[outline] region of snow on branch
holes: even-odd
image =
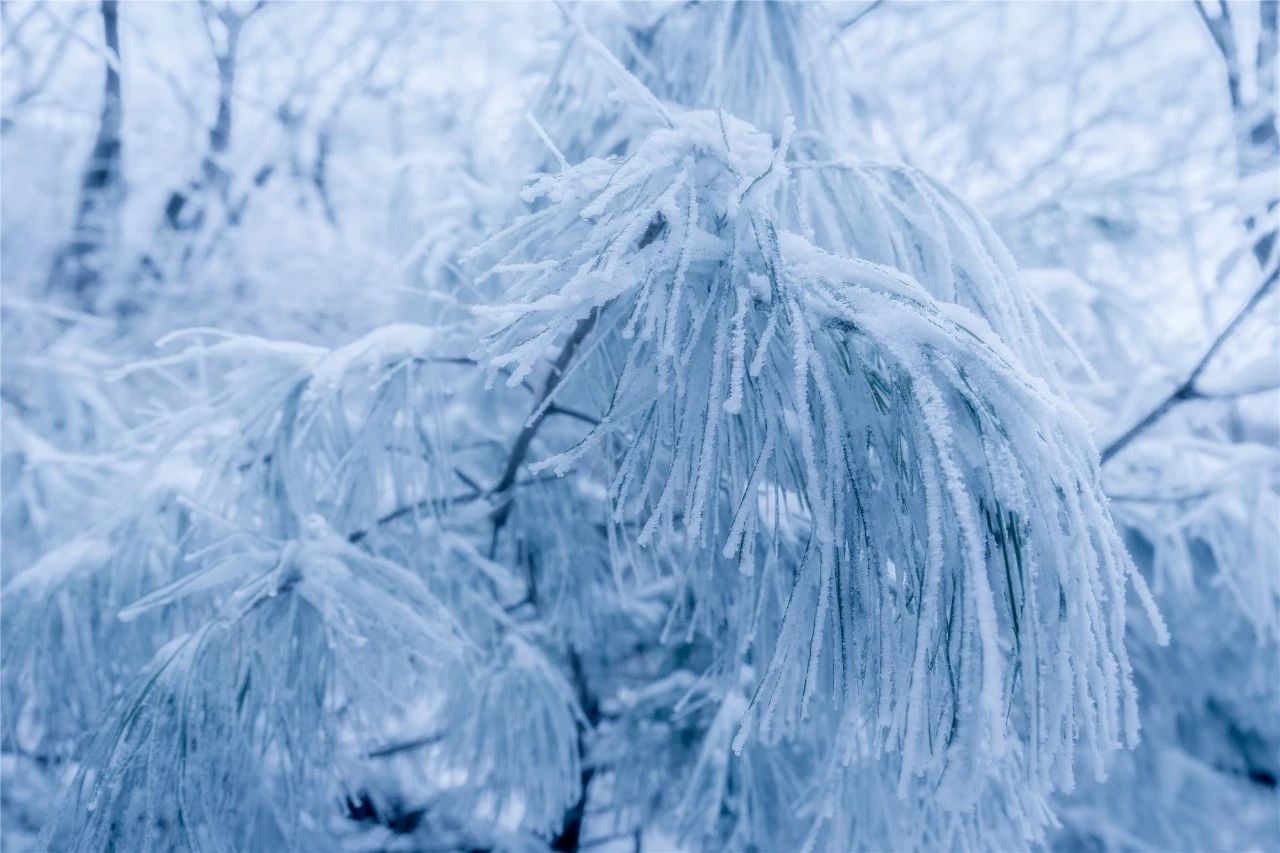
[[[198,481],[169,484],[114,525],[73,542],[6,586],[3,655],[11,706],[43,722],[32,750],[93,735],[75,757],[80,771],[49,837],[56,846],[148,848],[159,833],[201,850],[325,845],[342,819],[333,804],[359,792],[370,747],[393,740],[422,717],[450,735],[433,754],[399,770],[432,793],[439,811],[482,826],[515,807],[523,832],[552,831],[580,792],[577,699],[561,674],[502,608],[524,594],[524,585],[504,566],[483,557],[464,533],[490,515],[489,496],[463,472],[465,439],[484,434],[457,424],[479,413],[452,405],[451,393],[481,386],[482,376],[470,358],[449,355],[448,333],[419,326],[393,324],[334,350],[197,331],[178,350],[126,370],[178,379],[197,366],[215,375],[209,395],[151,425],[156,451],[144,473],[160,484],[198,453],[208,460]],[[489,774],[459,778],[449,768],[482,764]],[[516,702],[527,710],[518,717],[506,712]]]
[[[1133,581],[1154,623],[1160,620],[1117,535],[1099,484],[1097,454],[1084,421],[1022,357],[1027,340],[1003,341],[991,326],[1009,326],[1004,279],[966,273],[967,304],[992,309],[988,317],[931,295],[939,281],[918,281],[894,266],[825,252],[791,228],[798,184],[787,164],[787,130],[780,142],[721,112],[681,112],[624,158],[594,159],[531,184],[524,196],[538,208],[475,252],[505,284],[505,300],[482,310],[499,324],[482,349],[489,365],[518,383],[589,314],[599,312],[594,331],[550,398],[587,388],[604,391],[609,409],[579,443],[534,465],[564,473],[593,451],[605,453],[612,465],[610,513],[639,543],[666,555],[696,600],[720,600],[725,575],[705,569],[708,561],[731,560],[740,568],[737,594],[759,598],[759,633],[739,651],[762,665],[733,746],[815,735],[814,726],[865,725],[874,733],[871,753],[889,751],[900,760],[900,794],[919,781],[951,807],[971,807],[986,777],[1016,753],[1024,784],[1041,793],[1072,787],[1078,750],[1094,774],[1104,774],[1106,753],[1138,739],[1137,710],[1124,643],[1126,585]],[[971,233],[977,226],[968,213],[934,205],[940,233]],[[777,582],[788,587],[781,611],[765,606]],[[899,252],[939,252],[919,244]],[[925,266],[951,275],[951,263]]]
[[[181,838],[190,849],[232,850],[261,845],[268,838],[290,847],[306,840],[323,845],[333,802],[345,793],[333,766],[352,761],[352,749],[341,736],[348,731],[377,732],[420,691],[474,653],[448,608],[406,569],[357,551],[313,516],[302,537],[271,551],[242,553],[239,565],[251,576],[208,622],[162,647],[143,677],[123,695],[94,736],[50,838],[57,847],[149,849],[163,836]],[[147,608],[169,603],[191,589],[153,596]],[[227,812],[245,816],[245,821],[222,820]]]

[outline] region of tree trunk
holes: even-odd
[[[95,141],[81,179],[76,216],[70,240],[56,257],[49,281],[50,290],[71,292],[86,310],[93,309],[118,238],[123,191],[122,156],[122,108],[117,0],[102,0],[100,7],[108,56],[100,116]]]

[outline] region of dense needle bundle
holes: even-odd
[[[526,193],[544,205],[481,248],[507,286],[507,299],[487,312],[504,324],[485,345],[491,361],[517,382],[566,339],[578,350],[546,403],[594,383],[609,383],[607,411],[580,443],[535,465],[563,473],[597,448],[612,460],[611,521],[660,554],[698,607],[744,607],[753,628],[717,654],[728,671],[752,661],[761,668],[735,742],[809,737],[897,756],[902,794],[919,782],[956,809],[971,806],[986,775],[1015,753],[1027,784],[1041,793],[1072,786],[1077,740],[1093,772],[1102,774],[1107,751],[1137,739],[1137,716],[1123,640],[1125,587],[1130,578],[1147,595],[1119,541],[1098,484],[1096,454],[1084,423],[973,312],[937,300],[901,270],[824,252],[782,226],[791,196],[786,133],[779,143],[721,112],[676,113],[627,157],[591,161],[536,182]],[[734,559],[741,574],[730,597],[722,592],[726,574],[708,567]],[[981,298],[1002,298],[1000,279],[969,282]]]
[[[1163,640],[1164,627],[1114,528],[1087,423],[1062,397],[1034,309],[1002,244],[974,211],[917,170],[838,159],[844,106],[799,58],[823,33],[808,7],[743,4],[711,8],[714,63],[673,49],[693,19],[674,11],[629,34],[628,70],[580,26],[575,37],[623,94],[585,133],[568,105],[594,104],[606,79],[562,64],[541,107],[567,123],[538,130],[562,167],[525,190],[531,211],[471,253],[478,292],[500,294],[472,315],[438,328],[391,324],[334,350],[203,331],[183,350],[131,369],[175,384],[208,373],[205,394],[145,431],[147,501],[125,508],[6,587],[6,694],[37,725],[5,736],[43,751],[88,737],[51,839],[60,845],[224,849],[337,846],[360,820],[408,833],[423,825],[450,847],[575,849],[588,810],[621,827],[655,827],[705,849],[1016,847],[1040,839],[1053,818],[1047,799],[1139,737],[1135,693],[1124,638],[1128,583]],[[37,684],[41,668],[66,673],[73,701],[58,711],[59,685]],[[72,604],[92,599],[107,615],[82,625]],[[167,483],[163,472],[200,470],[200,483]],[[86,650],[71,664],[62,646]]]

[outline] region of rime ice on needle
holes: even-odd
[[[1135,699],[1123,638],[1125,589],[1131,581],[1150,600],[1119,539],[1099,486],[1097,455],[1086,425],[1026,356],[1040,351],[1003,266],[982,249],[980,220],[917,176],[870,167],[843,167],[859,183],[927,219],[935,236],[914,271],[935,274],[923,282],[892,266],[826,252],[795,231],[794,198],[804,190],[785,163],[786,131],[780,142],[721,112],[686,110],[619,159],[591,160],[533,184],[526,196],[546,203],[477,250],[506,285],[504,300],[483,310],[499,324],[484,346],[490,366],[526,376],[551,342],[564,339],[583,316],[597,311],[599,367],[577,367],[552,393],[573,395],[579,375],[610,384],[605,415],[577,444],[534,465],[562,474],[603,448],[613,448],[612,518],[641,526],[640,544],[655,548],[694,598],[715,598],[723,577],[702,567],[721,553],[744,568],[735,596],[768,596],[771,586],[754,574],[758,562],[790,589],[785,609],[748,644],[764,663],[735,746],[740,752],[757,726],[765,740],[809,738],[847,718],[867,727],[875,751],[896,755],[903,796],[921,786],[956,808],[971,808],[987,777],[1015,765],[1022,784],[1041,794],[1071,786],[1080,752],[1091,774],[1104,774],[1107,753],[1137,738]],[[771,501],[803,507],[783,530],[758,514]],[[960,305],[938,301],[938,292],[956,288],[955,269],[967,292]],[[887,481],[871,477],[872,454],[896,471]],[[640,447],[666,448],[662,470],[655,470]],[[875,219],[848,223],[852,233],[878,234]],[[886,559],[901,567],[900,585],[879,574]],[[767,557],[781,551],[794,555],[792,566]],[[1004,338],[991,325],[1022,330]]]

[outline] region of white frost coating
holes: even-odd
[[[729,393],[723,404],[724,411],[729,414],[737,414],[741,411],[744,388],[746,336],[745,320],[749,303],[749,295],[744,287],[735,288],[736,310],[732,320],[732,356]]]
[[[1255,571],[1278,552],[1274,451],[1256,444],[1216,441],[1170,417],[1108,467],[1108,487],[1149,484],[1107,504],[1088,427],[1071,407],[1045,347],[1072,348],[1039,308],[991,229],[952,193],[915,169],[858,162],[847,154],[865,138],[846,79],[811,47],[832,43],[830,28],[809,32],[818,4],[737,3],[566,10],[590,19],[625,16],[605,47],[577,23],[527,142],[539,172],[521,195],[532,209],[455,265],[461,240],[509,215],[507,194],[440,202],[440,216],[389,271],[426,285],[432,328],[396,324],[332,349],[198,330],[166,340],[162,356],[111,375],[130,386],[128,417],[165,413],[139,429],[113,425],[155,462],[101,443],[65,446],[28,420],[110,421],[93,360],[75,367],[84,389],[18,410],[5,372],[5,543],[41,537],[33,557],[77,536],[3,590],[4,766],[40,763],[72,784],[45,846],[57,849],[561,848],[640,828],[646,847],[721,850],[1017,850],[1051,845],[1055,816],[1073,831],[1127,807],[1058,796],[1082,779],[1131,776],[1102,790],[1158,800],[1195,817],[1215,782],[1263,790],[1269,760],[1251,739],[1263,726],[1211,701],[1260,687],[1223,684],[1257,665],[1206,667],[1196,648],[1259,656],[1280,636],[1280,574]],[[1192,727],[1222,762],[1214,771],[1169,747]],[[501,167],[466,157],[466,186],[505,182]],[[1180,700],[1138,711],[1134,681]],[[333,223],[340,248],[382,221]],[[146,484],[122,502],[100,470]],[[1199,403],[1189,426],[1200,431],[1226,404]],[[1176,608],[1172,649],[1152,596]],[[1141,573],[1121,548],[1110,513],[1125,523]],[[1143,845],[1149,836],[1119,839],[1103,821],[1098,844]],[[1165,476],[1217,456],[1173,490]],[[409,185],[387,214],[399,238]],[[97,493],[106,512],[85,512],[76,493]],[[1117,756],[1139,733],[1158,748]],[[1203,377],[1203,393],[1249,391]],[[1125,623],[1144,608],[1153,627]],[[623,89],[602,107],[599,89]]]
[[[507,304],[538,305],[490,337],[485,350],[492,359],[522,361],[529,341],[566,337],[576,317],[553,308],[560,293],[584,294],[563,271],[630,245],[639,265],[622,291],[610,286],[585,295],[601,313],[605,339],[594,368],[609,377],[610,411],[576,448],[616,446],[612,518],[642,520],[635,541],[680,566],[698,609],[722,598],[705,560],[737,561],[737,592],[767,616],[747,642],[764,663],[732,748],[744,757],[756,725],[765,744],[813,736],[852,703],[877,749],[895,756],[897,790],[905,797],[936,788],[947,808],[970,810],[989,779],[1015,772],[1031,796],[1047,796],[1070,774],[1076,730],[1096,770],[1123,741],[1111,720],[1131,717],[1133,690],[1123,649],[1124,589],[1133,571],[1098,491],[1097,456],[1084,421],[1051,388],[1052,372],[1038,355],[1025,299],[1016,294],[1008,258],[971,214],[915,173],[867,172],[878,202],[915,210],[938,236],[928,263],[905,271],[883,260],[839,256],[796,234],[778,199],[799,186],[777,152],[760,133],[715,113],[671,112],[673,127],[655,132],[628,157],[584,163],[541,187],[556,198],[540,220],[489,244],[487,256],[505,282]],[[799,524],[759,523],[760,490],[792,491],[799,499]],[[657,344],[611,331],[655,314],[663,319]],[[754,569],[758,553],[789,555],[785,574],[766,584]],[[662,531],[683,525],[693,556],[674,550]],[[671,185],[681,185],[681,204],[662,201],[662,227],[654,226],[653,207]],[[963,264],[966,293],[957,306],[935,298],[953,289]],[[655,467],[649,453],[667,447],[670,460]],[[902,579],[893,585],[878,566],[889,564]],[[716,527],[715,551],[700,550]],[[671,510],[683,494],[684,518]],[[539,264],[526,274],[509,264]],[[789,590],[779,602],[770,584]]]
[[[37,593],[41,590],[54,586],[63,581],[72,573],[87,567],[92,568],[109,560],[112,552],[109,542],[96,538],[89,537],[76,540],[48,552],[35,563],[4,586],[5,595],[24,593]]]

